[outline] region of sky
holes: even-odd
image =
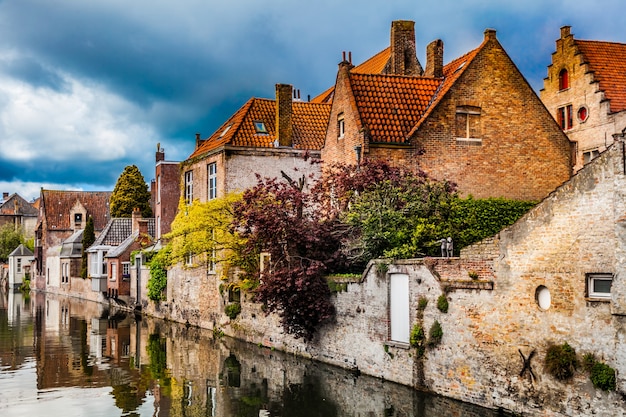
[[[60,190],[110,191],[126,165],[137,165],[148,184],[153,178],[157,143],[165,150],[166,161],[184,161],[194,150],[196,132],[206,138],[251,97],[275,98],[275,83],[293,84],[304,99],[318,95],[334,83],[342,52],[351,52],[354,65],[360,63],[388,46],[392,20],[414,20],[418,58],[425,67],[425,46],[436,38],[444,41],[444,64],[481,45],[485,28],[495,29],[501,44],[537,93],[542,87],[561,26],[569,25],[576,39],[601,40],[626,43],[622,22],[626,9],[624,0],[597,0],[588,3],[557,0],[389,0],[385,2],[365,0],[174,0],[52,0],[0,0],[0,192],[17,193],[29,201],[39,196],[40,188]]]

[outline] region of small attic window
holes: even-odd
[[[220,138],[224,136],[225,136],[225,134],[229,131],[232,126],[232,124],[230,124],[221,132],[220,137]]]
[[[260,121],[253,121],[256,133],[261,134],[268,134],[268,132],[264,122]]]

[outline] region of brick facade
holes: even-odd
[[[592,158],[605,150],[613,141],[613,134],[621,135],[626,127],[626,111],[615,100],[626,94],[626,89],[622,83],[614,84],[612,71],[624,71],[616,66],[621,64],[626,57],[626,45],[606,42],[586,41],[577,41],[568,25],[561,28],[560,38],[556,40],[556,51],[552,53],[552,60],[540,94],[542,101],[556,120],[560,119],[559,108],[570,109],[571,113],[565,117],[571,120],[571,126],[565,126],[565,132],[576,145],[575,171],[579,169]],[[561,71],[567,71],[566,87],[561,85]],[[607,83],[602,86],[600,79]],[[613,100],[609,97],[612,92]],[[579,116],[586,116],[585,120]]]
[[[463,195],[472,194],[476,198],[499,197],[528,200],[540,200],[571,176],[571,144],[494,36],[496,31],[486,30],[483,44],[461,63],[458,59],[447,65],[441,85],[415,127],[403,127],[408,131],[403,142],[382,137],[372,138],[368,133],[380,127],[375,124],[385,123],[395,115],[384,116],[390,110],[366,102],[369,98],[355,98],[351,63],[340,62],[334,98],[322,159],[326,163],[356,163],[356,148],[361,147],[362,157],[386,159],[396,165],[424,171],[435,179],[455,182]],[[383,100],[391,94],[396,94],[394,86],[406,83],[406,79],[390,76],[366,94],[378,94]],[[477,116],[472,126],[472,136],[466,139],[466,131],[459,128],[458,114],[469,107]],[[439,60],[443,45],[438,41],[429,45],[429,57]],[[365,111],[379,111],[382,115],[368,125],[364,123]],[[342,118],[346,133],[342,137],[337,129]],[[434,73],[437,63],[427,64],[427,69]]]

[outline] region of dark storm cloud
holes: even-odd
[[[183,160],[193,151],[196,131],[207,137],[250,97],[273,97],[275,83],[289,83],[301,90],[303,97],[315,96],[333,84],[342,51],[350,51],[357,64],[389,45],[389,29],[392,19],[415,20],[418,57],[424,65],[426,44],[439,37],[445,44],[444,60],[448,62],[481,44],[485,28],[495,28],[499,40],[535,90],[540,90],[561,25],[569,24],[578,38],[623,41],[619,17],[626,7],[616,0],[601,0],[592,5],[555,0],[548,11],[543,1],[445,0],[427,4],[410,0],[398,0],[386,3],[362,1],[233,0],[228,2],[212,0],[183,0],[176,2],[101,0],[80,1],[70,0],[0,0],[0,186],[10,191],[36,190],[39,183],[70,187],[112,188],[125,165],[137,164],[148,182],[152,178],[156,142],[166,148],[166,159]]]

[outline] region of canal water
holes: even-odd
[[[502,416],[506,414],[436,396],[421,393],[406,387],[231,339],[210,331],[111,310],[98,303],[41,293],[6,293],[0,291],[0,417],[27,416],[65,417],[78,416],[166,416],[275,417],[414,416],[424,417],[469,416]]]

